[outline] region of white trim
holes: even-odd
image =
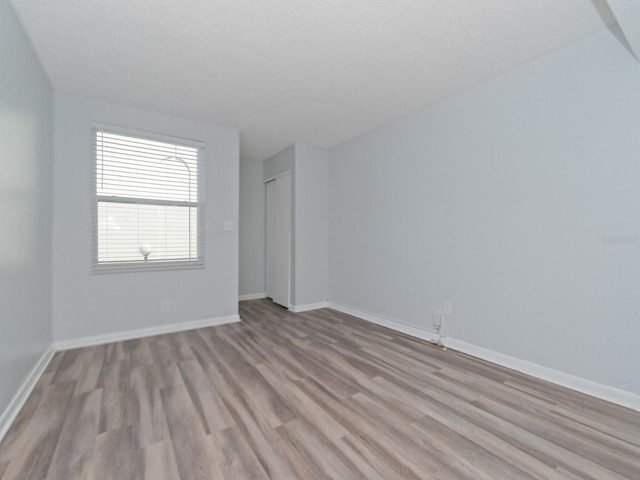
[[[369,313],[363,312],[353,308],[329,302],[327,307],[370,322],[397,331],[419,338],[429,341],[437,339],[437,336],[433,333],[407,325],[402,323]]]
[[[300,305],[290,305],[289,310],[294,313],[300,313],[304,312],[323,308],[327,308],[329,305],[327,301],[323,301],[325,302],[320,302],[312,304]]]
[[[238,314],[223,316],[200,320],[165,325],[94,336],[53,342],[42,355],[0,417],[0,442],[7,432],[55,353],[61,351],[90,346],[163,334],[234,323],[242,321]]]
[[[280,173],[266,179],[263,179],[263,183],[265,183],[265,184],[275,180],[278,178],[292,173],[292,171],[291,170],[287,170],[287,171]]]
[[[258,293],[254,294],[247,294],[239,295],[239,301],[262,299],[267,298],[267,294],[265,293]]]
[[[171,134],[161,133],[131,128],[124,126],[108,124],[109,123],[92,122],[92,128],[96,130],[105,130],[111,133],[132,137],[143,137],[155,141],[165,143],[176,144],[182,146],[193,148],[206,148],[207,145],[205,141],[182,137]]]
[[[49,345],[47,349],[42,355],[36,364],[27,376],[15,395],[0,416],[0,441],[2,440],[20,411],[36,384],[48,365],[55,352],[53,345]]]
[[[91,237],[92,243],[90,272],[94,274],[103,273],[120,273],[198,268],[205,268],[205,216],[206,206],[205,189],[206,161],[205,154],[206,142],[196,142],[185,139],[158,134],[150,134],[123,127],[114,128],[95,124],[91,131],[92,155],[90,184],[92,191],[91,205],[92,211],[92,228]],[[195,234],[196,251],[192,252],[191,243],[193,239],[191,235],[191,214],[189,214],[189,247],[188,258],[173,260],[153,257],[148,263],[146,257],[131,261],[99,260],[100,229],[98,227],[98,218],[99,206],[104,202],[118,204],[195,208],[197,223]],[[177,161],[183,163],[187,173],[188,201],[168,200],[164,198],[156,199],[144,197],[137,198],[119,195],[99,195],[97,181],[99,169],[99,145],[109,146],[111,142],[109,135],[127,137],[116,142],[126,146],[122,148],[133,148],[139,140],[148,140],[195,150],[196,173],[192,174],[191,169],[185,160],[175,157]],[[132,172],[137,164],[138,157],[123,159],[120,179],[122,187],[128,185]],[[191,202],[191,189],[195,186],[197,190],[197,198]],[[148,145],[142,153],[150,155],[150,149]],[[172,154],[170,147],[166,153]],[[154,153],[160,154],[161,150]]]
[[[633,393],[576,376],[547,367],[471,344],[451,338],[445,340],[446,345],[451,348],[465,353],[547,381],[591,396],[635,410],[640,412],[640,396]]]
[[[240,318],[238,314],[224,316],[205,319],[157,326],[146,328],[112,333],[88,337],[73,339],[56,341],[52,344],[56,351],[72,349],[134,339],[151,336],[177,332],[220,325],[231,323],[240,322]]]
[[[526,374],[603,400],[635,410],[640,412],[640,395],[602,384],[530,362],[452,338],[447,338],[443,340],[447,347],[470,355]],[[332,303],[328,303],[328,307],[364,320],[419,338],[427,340],[434,340],[438,337],[434,333],[421,329],[403,324],[396,321],[358,310],[354,308]]]

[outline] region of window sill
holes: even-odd
[[[93,265],[91,269],[91,274],[100,274],[125,273],[148,272],[167,271],[186,270],[201,269],[205,268],[204,262],[194,263],[196,262],[164,262],[152,263],[150,262],[146,264],[139,263],[133,264],[127,264]]]

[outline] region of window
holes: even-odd
[[[94,129],[95,165],[93,271],[131,270],[197,266],[204,266],[204,244],[203,145],[188,141],[154,137],[144,138],[108,130]]]

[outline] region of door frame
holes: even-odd
[[[264,181],[265,185],[266,225],[265,233],[266,239],[265,245],[266,255],[266,289],[267,297],[276,303],[290,309],[292,294],[291,290],[292,282],[293,214],[293,178],[291,170],[288,170],[268,179]],[[279,299],[274,298],[274,284],[273,280],[274,266],[274,259],[278,252],[275,251],[276,227],[284,221],[288,227],[285,257],[287,261],[286,298],[278,293]],[[277,196],[278,191],[273,189],[279,179],[288,175],[288,188],[279,194],[285,194],[287,197],[287,210],[282,217],[278,217],[275,211],[276,203],[283,200]]]

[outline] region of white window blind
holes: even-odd
[[[203,147],[170,141],[162,141],[99,129],[93,129],[95,172],[93,270],[134,269],[145,269],[192,266],[204,265],[204,242]]]

